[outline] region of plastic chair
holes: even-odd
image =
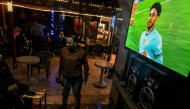
[[[24,52],[25,52],[29,53],[26,55],[31,55],[33,50],[33,48],[29,45],[23,45],[19,42],[17,43],[18,45],[17,46],[19,47],[16,49],[20,51],[17,51],[21,53],[20,54],[22,57]]]
[[[46,77],[48,80],[48,75],[50,74],[50,70],[51,60],[53,58],[54,54],[48,51],[40,51],[38,52],[34,55],[40,58],[40,62],[35,64],[32,64],[32,70],[33,72],[33,67],[38,68],[38,73],[40,73],[40,68],[45,68],[46,70]]]
[[[105,61],[106,58],[107,56],[107,61],[110,61],[112,49],[112,46],[106,46],[104,47],[103,48],[103,56]]]

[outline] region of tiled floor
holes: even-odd
[[[107,61],[105,60],[101,60],[98,58],[92,59],[92,57],[90,55],[88,58],[89,67],[90,65],[89,76],[88,81],[86,85],[83,84],[81,92],[82,96],[81,103],[81,109],[104,109],[102,108],[108,109],[103,105],[109,105],[110,101],[109,100],[110,89],[111,90],[112,79],[107,78],[107,74],[104,74],[103,81],[106,82],[107,86],[106,88],[98,88],[93,85],[93,82],[98,81],[99,81],[101,69],[94,66],[94,62],[97,61]],[[51,67],[51,74],[50,74],[48,79],[46,79],[45,73],[45,69],[42,69],[40,74],[35,67],[33,70],[32,77],[36,78],[37,80],[37,82],[33,84],[29,85],[32,90],[38,90],[47,89],[47,105],[48,105],[47,109],[57,109],[58,106],[56,105],[61,105],[62,95],[62,89],[61,85],[56,83],[55,80],[55,79],[57,75],[59,59],[59,58],[60,57],[55,55],[52,60]],[[13,70],[12,67],[12,57],[8,57],[6,60],[9,65],[10,66],[14,76],[15,77],[20,81],[27,76],[27,71],[26,64],[23,64],[17,63],[17,69]],[[72,107],[74,100],[74,96],[73,98],[72,90],[68,102],[70,105],[69,109]],[[115,55],[112,55],[110,63],[114,64],[115,60]],[[33,100],[34,104],[38,106],[39,100]]]

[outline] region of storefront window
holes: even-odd
[[[96,38],[96,34],[97,30],[96,32],[97,28],[97,21],[92,21],[94,22],[90,22],[88,30],[88,37],[91,39],[95,39]]]

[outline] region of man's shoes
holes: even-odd
[[[60,105],[62,106],[57,109],[67,109],[67,105]]]

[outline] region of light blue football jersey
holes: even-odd
[[[163,58],[162,43],[162,39],[161,35],[157,32],[155,28],[152,28],[154,29],[150,32],[149,33],[145,31],[145,32],[142,33],[140,38],[138,50],[139,53],[151,59],[156,61],[157,62],[161,64],[163,64]]]

